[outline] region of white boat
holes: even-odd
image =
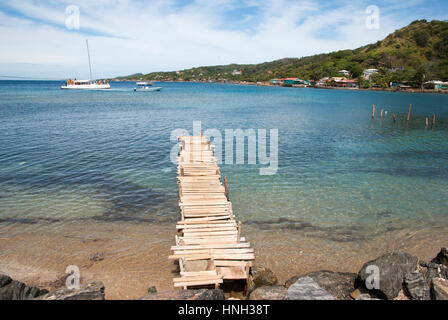
[[[153,87],[153,83],[151,82],[136,82],[137,87],[134,88],[134,91],[159,91],[163,88],[161,87]]]
[[[99,90],[110,89],[111,87],[109,83],[107,81],[103,80],[89,80],[92,79],[92,71],[90,57],[88,42],[88,39],[86,39],[87,52],[88,56],[90,75],[90,79],[88,80],[84,80],[70,79],[66,81],[64,85],[61,86],[61,89],[74,89],[95,90]]]
[[[79,80],[73,79],[75,80],[66,80],[65,85],[61,86],[61,89],[78,89],[95,90],[110,89],[110,84],[104,81],[81,80]]]

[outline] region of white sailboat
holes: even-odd
[[[107,81],[103,80],[104,81],[98,80],[91,80],[92,78],[92,72],[90,56],[89,50],[88,39],[86,39],[87,50],[89,65],[90,75],[90,79],[88,80],[84,80],[70,79],[65,82],[65,85],[61,85],[61,89],[72,89],[97,90],[110,89],[110,85]]]

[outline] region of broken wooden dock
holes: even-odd
[[[180,277],[173,279],[174,286],[186,289],[190,287],[213,285],[217,288],[226,280],[233,280],[242,279],[247,281],[254,257],[254,250],[241,234],[241,222],[236,221],[229,198],[226,177],[222,182],[219,168],[214,157],[214,147],[207,138],[202,136],[179,136],[180,149],[178,157],[178,177],[179,203],[181,219],[176,226],[179,234],[175,237],[176,245],[171,247],[173,254],[168,257],[179,261]]]

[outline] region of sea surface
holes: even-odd
[[[134,83],[113,82],[111,91],[67,91],[59,89],[61,83],[57,81],[0,81],[0,235],[50,228],[55,230],[67,224],[89,222],[90,226],[110,222],[129,227],[133,224],[164,224],[173,226],[179,217],[177,201],[176,165],[170,161],[170,154],[177,143],[171,138],[173,130],[180,128],[192,133],[193,121],[201,121],[202,130],[218,129],[224,137],[225,129],[278,129],[278,169],[275,175],[260,175],[261,164],[221,164],[222,174],[229,178],[230,196],[236,216],[247,226],[260,230],[282,230],[291,234],[307,233],[314,237],[336,243],[363,241],[386,232],[406,233],[408,238],[417,230],[427,235],[447,233],[448,229],[448,95],[248,86],[227,84],[185,83],[154,83],[164,89],[159,92],[133,92]],[[425,118],[436,116],[436,125],[425,127]],[[411,120],[406,121],[409,104],[413,104]],[[377,117],[371,120],[372,103],[376,105]],[[387,111],[383,119],[379,119],[379,109]],[[396,124],[392,120],[392,113],[399,115]]]

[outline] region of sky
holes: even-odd
[[[56,79],[70,78],[89,79],[89,70],[85,39],[88,38],[94,78],[101,78],[158,71],[172,71],[201,66],[237,63],[243,64],[258,63],[289,57],[299,57],[345,49],[353,49],[382,39],[392,32],[407,25],[416,19],[448,20],[448,0],[386,0],[380,1],[346,0],[329,1],[325,0],[183,0],[56,0],[0,0],[0,78],[7,76]]]

